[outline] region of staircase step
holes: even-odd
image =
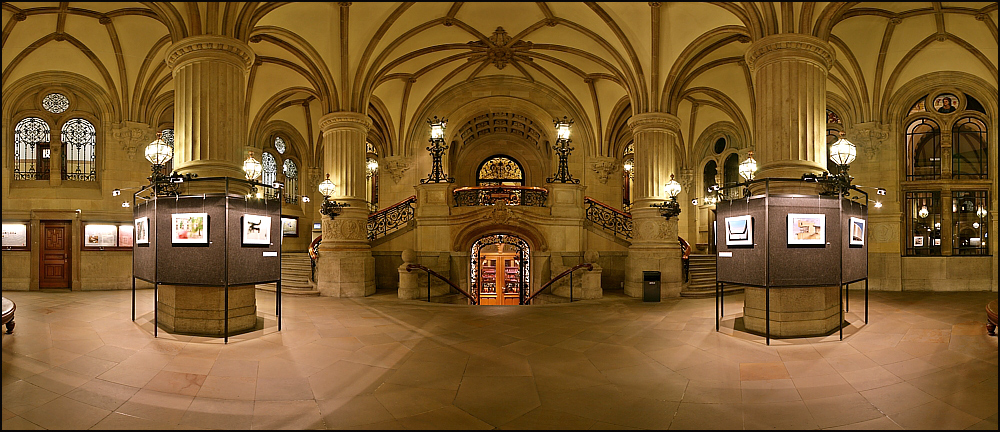
[[[284,283],[282,283],[282,294],[288,294],[300,296],[318,296],[320,295],[319,291],[311,288],[293,288],[289,287]],[[276,292],[276,285],[273,283],[269,284],[259,284],[255,287],[260,290],[272,292]]]
[[[681,291],[680,296],[683,298],[713,298],[716,294],[714,286],[707,289],[701,290],[694,290],[686,289]],[[723,296],[741,293],[745,290],[742,286],[727,286],[723,290]]]

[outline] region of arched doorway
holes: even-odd
[[[480,305],[521,305],[530,293],[530,248],[526,241],[514,235],[508,234],[492,234],[481,238],[474,243],[471,250],[471,273],[470,277],[472,290]]]

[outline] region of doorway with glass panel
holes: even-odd
[[[497,234],[481,238],[472,246],[472,286],[479,305],[520,305],[529,294],[529,248],[525,241],[513,235]]]

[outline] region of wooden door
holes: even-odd
[[[71,288],[71,246],[70,237],[71,223],[67,221],[43,221],[41,228],[42,232],[40,254],[39,288]]]
[[[481,279],[480,286],[480,305],[520,305],[520,269],[516,253],[483,253],[481,260],[480,275]]]
[[[498,263],[503,262],[502,280],[503,278],[502,288],[498,283],[498,296],[499,304],[506,305],[520,305],[520,267],[516,254],[505,254],[498,258]]]

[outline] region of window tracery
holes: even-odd
[[[96,131],[93,123],[81,118],[75,118],[67,121],[62,127],[61,138],[63,145],[63,159],[62,176],[64,180],[85,181],[96,181]]]
[[[49,147],[51,136],[50,127],[46,121],[37,117],[28,117],[19,121],[15,127],[14,140],[14,180],[44,180],[49,179],[49,162],[51,155]]]
[[[63,113],[69,109],[69,101],[67,97],[59,93],[49,93],[42,101],[42,108],[54,114]]]
[[[506,156],[494,156],[484,161],[480,166],[477,176],[477,186],[484,186],[503,185],[518,186],[524,186],[523,170],[519,163],[515,160]]]
[[[272,184],[276,181],[277,171],[277,163],[275,157],[269,152],[265,151],[262,155],[261,161],[262,171],[261,183],[268,185]],[[265,188],[265,193],[268,198],[274,198],[276,195],[276,191],[271,188]]]
[[[298,169],[296,163],[290,159],[285,159],[283,165],[283,173],[285,176],[285,203],[297,203],[298,197]]]

